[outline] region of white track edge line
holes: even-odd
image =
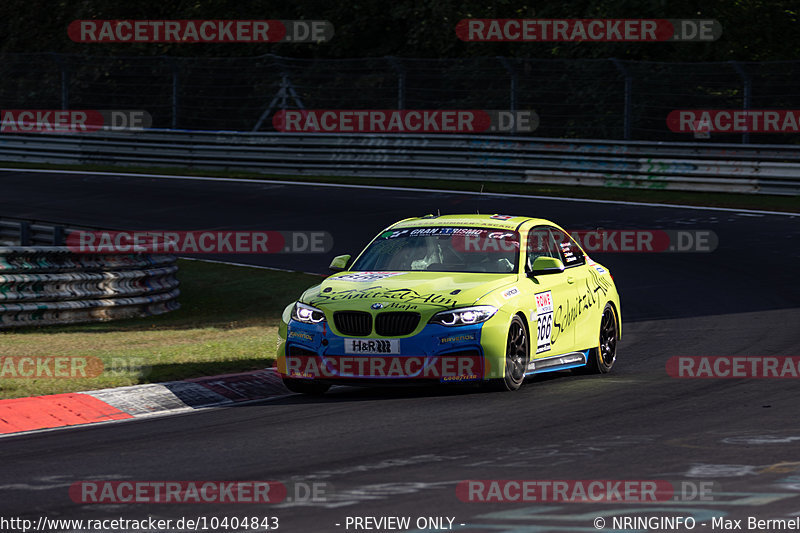
[[[421,192],[435,192],[466,195],[500,197],[513,197],[548,200],[627,205],[645,207],[659,207],[761,214],[800,217],[800,213],[762,210],[740,209],[735,208],[640,202],[562,197],[554,196],[529,195],[510,193],[485,193],[439,189],[433,189],[376,185],[339,184],[304,181],[294,182],[283,180],[244,178],[235,178],[200,176],[187,176],[156,174],[97,171],[64,170],[54,169],[9,168],[0,167],[0,171],[7,171],[39,173],[101,175],[112,176],[204,181],[215,181],[260,184],[273,184],[364,189]]]

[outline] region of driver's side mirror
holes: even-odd
[[[565,268],[563,263],[559,259],[546,256],[541,256],[536,258],[530,268],[528,275],[534,275],[532,276],[558,273],[563,272]]]
[[[338,272],[346,270],[351,259],[351,255],[341,255],[334,257],[329,266],[329,269],[334,272]]]

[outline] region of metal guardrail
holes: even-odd
[[[432,178],[548,184],[795,195],[800,194],[800,146],[605,141],[463,135],[357,134],[300,134],[148,130],[137,132],[97,132],[67,135],[51,134],[0,134],[0,159],[19,162],[125,165],[254,171],[265,174],[359,176],[375,178]]]
[[[175,277],[178,268],[174,256],[153,256],[146,254],[76,254],[66,247],[48,246],[38,247],[0,246],[0,329],[22,326],[62,324],[120,319],[161,314],[178,308],[179,283]]]
[[[67,230],[64,226],[14,219],[13,220],[0,218],[0,246],[7,245],[32,246],[34,245],[53,246],[61,246],[65,244]]]

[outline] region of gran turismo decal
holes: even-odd
[[[404,236],[409,237],[438,236],[447,235],[459,235],[464,236],[481,235],[487,232],[487,230],[478,228],[466,228],[444,227],[434,227],[430,228],[409,229],[395,230],[390,230],[381,234],[379,238],[387,239],[391,239]]]
[[[384,287],[376,286],[361,289],[351,289],[339,291],[332,290],[328,292],[321,293],[314,298],[311,303],[315,305],[319,303],[349,300],[370,299],[375,299],[398,300],[405,303],[423,303],[454,307],[458,301],[436,293],[419,293],[411,289],[388,289]]]
[[[564,332],[574,324],[582,313],[601,303],[611,287],[611,283],[607,279],[600,277],[598,273],[594,270],[588,270],[591,279],[587,278],[585,281],[585,289],[575,299],[572,305],[569,298],[565,303],[559,305],[555,312],[554,317],[552,337],[552,341],[555,342],[560,334]]]
[[[419,236],[444,235],[480,235],[486,231],[486,230],[471,228],[436,227],[438,228],[423,228],[411,230],[409,235],[413,237]]]
[[[380,237],[385,239],[389,239],[399,237],[407,233],[410,230],[390,230],[381,234]]]
[[[370,272],[367,271],[363,272],[356,272],[347,274],[337,277],[331,278],[332,280],[337,281],[364,282],[371,282],[403,274],[405,272]]]

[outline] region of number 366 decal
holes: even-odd
[[[535,295],[537,306],[537,327],[538,333],[536,354],[540,353],[551,349],[551,334],[553,319],[553,307],[551,291],[546,291]]]

